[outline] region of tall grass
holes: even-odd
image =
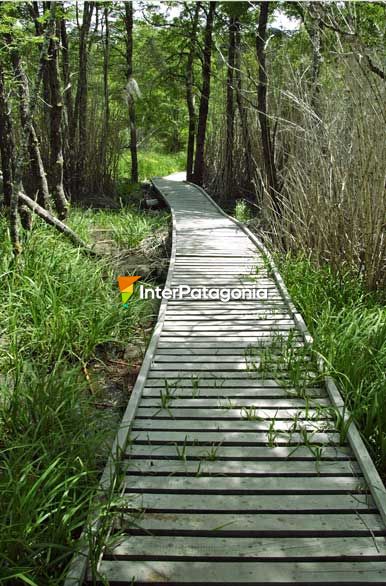
[[[278,264],[292,298],[301,311],[315,340],[315,349],[322,354],[333,368],[346,402],[356,421],[384,478],[386,478],[386,308],[379,294],[366,293],[365,283],[348,272],[337,275],[328,265],[317,269],[309,259],[291,256],[284,257],[278,255]]]
[[[95,349],[108,342],[124,346],[129,340],[135,343],[142,323],[149,320],[154,310],[149,302],[137,300],[126,308],[122,307],[117,289],[115,270],[107,260],[97,260],[86,257],[36,219],[32,233],[25,245],[23,254],[15,264],[6,235],[6,221],[0,221],[0,324],[0,437],[0,581],[12,584],[60,584],[77,536],[84,522],[117,423],[107,411],[97,410],[84,376],[83,367],[94,354]],[[95,214],[74,212],[69,221],[86,233],[100,221],[120,232],[122,220],[114,213]],[[140,216],[132,213],[131,220],[141,224],[134,239],[128,240],[131,245],[152,229],[148,223],[144,229]]]
[[[183,171],[186,166],[186,156],[184,152],[169,154],[156,151],[144,150],[138,152],[138,163],[140,180],[143,181],[149,180],[155,176],[164,176],[179,171]],[[130,176],[130,156],[127,152],[120,160],[119,165],[119,172],[120,176]]]
[[[282,186],[279,196],[282,203],[282,213],[279,218],[273,209],[262,171],[263,165],[258,117],[256,110],[249,107],[248,118],[254,165],[253,177],[247,177],[244,161],[243,143],[238,119],[236,129],[233,181],[240,194],[252,187],[259,209],[256,225],[264,230],[271,243],[283,251],[302,252],[320,266],[327,262],[337,270],[350,270],[362,278],[369,290],[382,289],[386,284],[386,242],[385,229],[386,207],[386,143],[384,139],[386,124],[386,85],[364,67],[346,56],[333,68],[324,68],[317,107],[313,103],[306,77],[291,69],[290,61],[285,69],[281,61],[280,90],[275,75],[271,80],[270,111],[275,132],[275,161]],[[208,167],[207,184],[212,193],[221,200],[229,188],[223,182],[228,175],[224,172],[226,144],[222,110],[212,109],[212,127],[207,150]]]

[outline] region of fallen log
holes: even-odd
[[[48,224],[52,226],[71,240],[73,244],[79,247],[87,254],[92,256],[99,257],[99,255],[88,246],[74,231],[44,208],[21,191],[18,194],[19,201],[21,201]]]

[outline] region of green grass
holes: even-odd
[[[300,310],[315,341],[315,350],[321,353],[332,366],[346,402],[366,441],[374,459],[382,475],[386,477],[386,309],[380,297],[366,292],[359,278],[349,274],[335,275],[329,267],[316,268],[306,259],[291,257],[278,260],[279,268],[293,300]]]
[[[182,152],[171,154],[167,154],[155,151],[140,151],[138,153],[138,159],[139,177],[140,181],[150,180],[153,176],[164,176],[175,172],[182,171],[186,168],[186,156],[184,152]],[[121,159],[119,165],[119,177],[129,177],[130,173],[130,154],[126,153]]]
[[[251,213],[246,202],[243,200],[238,200],[236,203],[235,208],[233,213],[235,218],[241,222],[246,222],[251,219]]]
[[[66,242],[65,238],[37,220],[21,256],[16,263],[12,258],[5,220],[0,218],[0,438],[0,580],[11,584],[50,585],[62,584],[66,567],[87,514],[116,425],[108,411],[96,410],[82,368],[100,346],[108,342],[122,346],[141,338],[140,326],[151,319],[154,309],[151,302],[136,300],[125,309],[121,304],[114,268],[105,260],[96,260],[86,256]],[[89,239],[88,232],[95,226],[107,226],[116,232],[118,240],[127,247],[136,246],[142,238],[150,234],[161,221],[125,209],[121,214],[102,212],[81,212],[73,210],[69,222]],[[126,224],[130,221],[129,235]]]
[[[94,227],[102,228],[111,231],[111,234],[107,234],[106,238],[113,239],[120,246],[129,249],[136,248],[143,240],[152,236],[155,231],[163,227],[167,227],[169,216],[168,212],[161,212],[156,214],[139,212],[134,206],[126,206],[116,212],[100,210],[96,211],[91,209],[82,211],[74,210],[71,215],[70,222],[74,230],[83,237],[85,241],[92,243],[92,239],[90,233],[90,228]]]

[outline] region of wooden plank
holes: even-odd
[[[174,491],[178,493],[201,494],[247,494],[251,495],[270,494],[280,494],[284,497],[291,493],[300,494],[344,494],[348,492],[362,494],[367,490],[367,486],[363,479],[352,476],[332,477],[273,477],[269,478],[261,477],[228,477],[224,476],[214,477],[197,476],[193,477],[163,476],[138,476],[130,475],[125,478],[125,493],[135,492],[170,493]]]
[[[188,388],[198,390],[206,387],[211,388],[223,389],[228,387],[251,388],[249,389],[264,388],[271,388],[288,389],[288,393],[292,393],[291,383],[283,379],[267,378],[249,377],[223,378],[214,374],[206,373],[202,373],[196,376],[190,373],[188,377],[174,376],[169,373],[165,376],[158,375],[152,378],[148,377],[146,383],[146,387],[152,387],[154,386],[166,388],[166,380],[168,385],[176,385],[180,388]]]
[[[218,410],[231,409],[241,409],[247,407],[253,407],[257,410],[261,409],[264,413],[274,415],[277,410],[282,410],[284,415],[292,413],[297,413],[300,409],[304,409],[307,402],[303,399],[291,399],[283,400],[281,395],[273,398],[270,393],[265,400],[246,396],[235,395],[228,396],[224,393],[218,392],[216,396],[207,397],[209,391],[201,391],[194,395],[191,393],[187,395],[177,391],[171,398],[171,405],[173,409],[180,408],[202,408]],[[160,409],[161,393],[162,389],[157,390],[152,392],[149,390],[144,394],[141,403],[141,407],[151,407],[154,409]],[[319,398],[325,398],[325,396],[316,395],[312,405],[321,405]]]
[[[213,335],[212,332],[218,332],[222,334],[226,334],[229,332],[236,332],[245,333],[250,332],[256,336],[259,336],[261,332],[267,332],[271,334],[275,332],[294,331],[294,327],[293,323],[283,324],[266,324],[262,321],[260,324],[248,323],[242,323],[233,325],[232,323],[222,325],[220,324],[207,324],[201,321],[196,324],[187,322],[187,324],[171,322],[166,322],[164,326],[163,331],[166,335],[170,332],[185,335],[200,332],[201,336],[209,335]]]
[[[311,408],[318,402],[312,402],[310,408],[305,410],[301,408],[292,408],[283,409],[278,407],[262,408],[257,407],[252,403],[248,409],[242,408],[237,408],[232,401],[218,400],[216,405],[208,405],[205,400],[201,400],[199,404],[195,403],[196,399],[190,402],[186,407],[182,408],[177,406],[172,399],[167,409],[162,407],[161,399],[158,404],[151,407],[146,406],[142,401],[136,413],[136,418],[168,418],[172,417],[176,419],[182,418],[187,419],[193,418],[212,419],[217,421],[224,418],[231,419],[247,419],[247,417],[253,417],[257,419],[267,419],[271,421],[273,417],[277,420],[289,420],[292,422],[294,418],[302,421],[308,419],[315,421],[323,421],[328,420],[332,421],[331,413],[323,409],[320,410]]]
[[[281,584],[289,583],[310,585],[316,576],[318,584],[331,583],[341,583],[342,579],[349,585],[355,583],[365,586],[371,583],[385,583],[386,567],[386,562],[347,562],[343,561],[335,562],[284,562],[276,564],[260,562],[245,562],[239,564],[209,561],[205,562],[131,561],[112,561],[102,560],[99,570],[102,575],[107,574],[111,585],[122,583],[142,584],[170,582],[174,584],[185,583],[194,584],[201,583],[205,585],[215,583],[236,585],[246,583],[250,585],[261,585],[270,583]]]
[[[172,400],[175,407],[194,406],[200,406],[200,400],[203,406],[207,403],[208,407],[227,404],[235,407],[254,406],[267,409],[270,408],[267,402],[259,399],[274,399],[275,401],[282,400],[278,403],[273,403],[277,406],[271,408],[286,407],[305,407],[306,403],[304,399],[298,396],[294,389],[284,389],[271,387],[263,388],[239,388],[229,387],[213,388],[201,385],[198,389],[193,391],[192,386],[189,387],[181,385],[176,392],[174,392]],[[161,383],[152,386],[148,386],[144,389],[142,402],[143,406],[155,406],[155,400],[160,401],[161,391],[165,393],[165,385]],[[318,389],[308,389],[306,394],[307,398],[316,399],[319,405],[329,405],[330,401],[326,397],[325,393]],[[173,388],[169,390],[173,394]]]
[[[149,443],[159,443],[170,444],[181,443],[186,446],[192,443],[198,445],[202,444],[215,443],[223,445],[237,445],[244,444],[245,446],[262,445],[271,445],[275,446],[286,445],[296,446],[300,444],[304,443],[304,434],[300,434],[296,432],[290,434],[279,430],[273,434],[269,434],[265,431],[244,432],[232,431],[202,431],[198,430],[192,431],[172,431],[168,430],[156,431],[149,430],[143,431],[135,431],[133,430],[131,434],[131,441]],[[329,432],[309,432],[307,439],[310,444],[315,444],[342,445],[341,439],[339,433]]]
[[[299,461],[295,460],[289,461],[251,461],[229,460],[224,461],[200,460],[196,461],[186,460],[164,460],[148,458],[143,460],[130,459],[124,467],[126,474],[159,474],[184,476],[193,475],[228,475],[241,477],[246,476],[251,477],[260,476],[264,477],[285,476],[293,477],[300,476],[324,476],[328,475],[345,476],[351,476],[360,473],[357,463],[350,461]]]
[[[245,341],[232,342],[226,341],[220,341],[217,343],[205,340],[201,341],[190,340],[188,341],[180,340],[174,344],[170,344],[160,340],[157,347],[157,353],[161,350],[168,352],[171,350],[175,349],[182,353],[187,353],[191,347],[192,354],[198,354],[197,350],[208,349],[208,355],[218,352],[219,355],[231,353],[236,350],[243,353],[248,350],[256,348],[261,348],[271,344],[272,338],[266,337],[251,342]],[[292,347],[301,347],[305,345],[298,337],[297,341],[292,341]]]
[[[281,511],[272,513],[253,513],[221,514],[189,513],[185,512],[170,514],[146,513],[137,520],[138,525],[141,529],[152,532],[159,530],[180,532],[178,533],[197,531],[208,532],[216,532],[219,536],[223,533],[253,533],[258,534],[279,532],[284,534],[289,533],[297,534],[308,533],[318,533],[322,535],[329,532],[361,534],[371,536],[372,532],[379,535],[385,535],[386,531],[380,515],[364,512],[359,515],[355,513],[336,513],[324,514],[312,513],[304,515],[295,512],[290,514]],[[131,525],[129,516],[126,522],[126,526]]]
[[[179,330],[183,330],[189,333],[189,328],[196,328],[201,327],[202,331],[217,329],[222,332],[228,329],[237,329],[239,332],[252,330],[258,338],[260,330],[261,332],[272,331],[272,335],[277,337],[281,334],[276,332],[281,329],[283,332],[292,331],[295,336],[300,337],[293,322],[292,318],[285,320],[274,320],[250,318],[249,320],[238,320],[235,316],[231,316],[227,319],[223,317],[220,321],[225,321],[224,326],[216,319],[207,320],[198,318],[190,320],[184,320],[185,313],[181,312],[180,316],[174,316],[180,319],[174,320],[168,320],[165,327],[169,330],[175,328]],[[232,327],[232,322],[238,327]],[[285,322],[281,328],[281,321]],[[272,324],[268,323],[272,320]]]
[[[133,423],[132,431],[141,430],[161,430],[198,432],[225,431],[241,432],[255,434],[269,430],[291,432],[292,430],[298,432],[305,431],[309,432],[310,440],[313,432],[317,431],[322,432],[330,432],[334,431],[334,425],[332,421],[317,421],[303,420],[299,422],[288,420],[278,420],[274,419],[250,421],[246,419],[225,420],[217,419],[173,419],[169,416],[164,419],[140,419],[137,416]],[[172,407],[169,413],[173,414]]]
[[[197,365],[194,369],[184,370],[183,368],[176,370],[179,365],[177,364],[172,371],[165,368],[161,370],[155,367],[149,372],[148,379],[155,378],[188,378],[192,379],[192,376],[199,376],[205,373],[210,377],[210,371],[212,371],[212,377],[217,377],[218,380],[223,379],[236,379],[261,380],[262,377],[260,371],[250,370],[251,371],[243,370],[235,370],[233,371],[224,367],[220,370],[213,368],[208,370],[206,369],[200,370],[199,365]],[[310,378],[315,375],[311,370],[308,374]],[[278,377],[280,373],[276,372],[271,375]]]
[[[126,455],[135,458],[168,458],[180,458],[182,453],[186,459],[195,459],[215,456],[217,460],[224,459],[255,460],[315,460],[314,446],[309,446],[301,445],[296,448],[284,446],[278,447],[267,447],[269,446],[257,447],[212,445],[196,446],[187,446],[185,450],[181,451],[174,445],[139,445],[132,441],[127,448]],[[346,460],[352,458],[353,454],[349,447],[331,447],[327,445],[321,449],[320,460]]]
[[[159,536],[155,537],[135,535],[130,537],[124,537],[117,546],[109,548],[106,553],[110,556],[124,557],[128,559],[144,558],[149,559],[169,559],[182,558],[219,559],[239,561],[238,557],[247,560],[285,560],[298,558],[303,559],[312,557],[314,561],[321,558],[362,557],[369,556],[386,559],[386,540],[381,537],[351,537],[328,538],[320,537],[316,538],[304,537],[249,538],[221,537]]]
[[[297,511],[305,514],[312,511],[325,512],[365,511],[370,512],[375,512],[375,504],[370,494],[352,494],[348,493],[342,494],[259,494],[257,499],[254,495],[232,494],[188,494],[149,493],[131,493],[126,495],[125,509],[139,510],[150,509],[154,512],[158,511],[171,512],[187,511],[196,512],[236,512],[266,512]]]

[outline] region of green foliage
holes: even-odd
[[[158,151],[139,151],[138,155],[140,180],[145,181],[150,179],[155,176],[165,176],[175,172],[182,171],[184,170],[186,162],[186,157],[184,152],[180,152],[175,154],[169,154]],[[128,152],[120,159],[120,176],[130,176],[130,156]]]
[[[243,200],[239,200],[236,204],[234,212],[236,219],[242,222],[246,222],[251,219],[251,214],[249,209],[245,201]]]
[[[361,430],[382,473],[386,475],[386,310],[379,297],[366,293],[359,279],[349,274],[335,275],[329,267],[315,268],[308,260],[289,256],[284,259],[278,259],[280,269],[294,301],[302,313],[314,339],[315,350],[321,353],[332,366],[345,397],[347,406],[351,411]]]
[[[15,264],[6,236],[5,220],[1,220],[0,301],[0,320],[2,327],[0,334],[0,433],[2,438],[0,456],[0,581],[16,584],[43,585],[62,584],[65,568],[74,550],[76,538],[85,522],[89,508],[117,423],[107,411],[96,410],[93,398],[85,387],[84,366],[98,348],[109,342],[122,347],[130,340],[143,339],[139,328],[154,314],[151,302],[137,299],[126,308],[122,308],[114,269],[109,261],[87,258],[57,234],[37,220],[21,258]],[[72,212],[70,223],[84,235],[96,226],[108,226],[121,235],[125,219],[138,228],[134,238],[135,242],[153,230],[156,222],[142,219],[138,213],[126,211],[122,215],[105,212]]]

